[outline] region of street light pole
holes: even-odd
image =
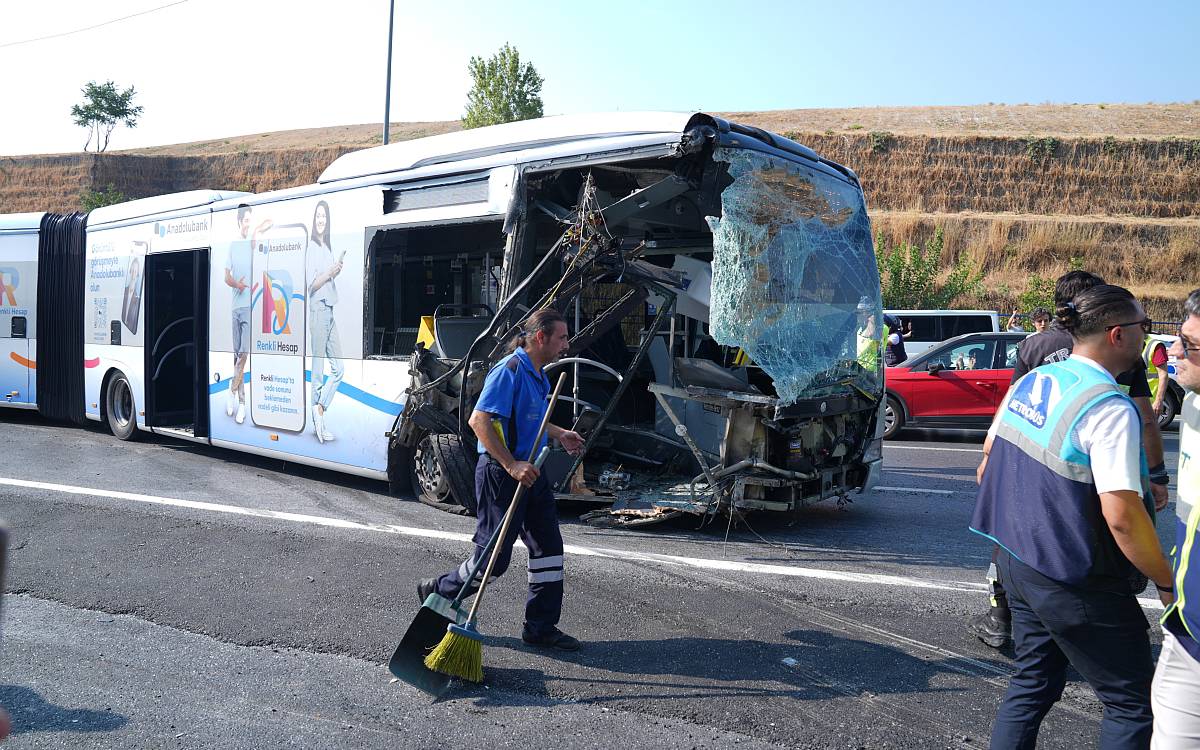
[[[389,0],[389,23],[387,53],[387,65],[385,99],[385,113],[383,125],[383,135],[382,142],[386,146],[389,142],[390,98],[392,67],[392,47],[394,15],[394,0]]]

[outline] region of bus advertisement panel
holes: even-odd
[[[386,471],[386,441],[381,436],[390,429],[403,404],[392,400],[403,387],[390,387],[386,395],[370,392],[363,379],[364,228],[379,221],[379,189],[363,190],[214,211],[209,309],[211,437],[220,441],[376,471]],[[407,373],[407,363],[392,362],[397,378]]]

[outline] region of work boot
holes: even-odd
[[[437,582],[438,578],[428,578],[418,582],[417,587],[417,591],[420,603],[424,604],[429,595],[435,592]]]
[[[970,619],[969,630],[985,644],[996,649],[1001,649],[1012,645],[1011,624],[1011,615],[1009,610],[997,607],[993,607],[987,612]]]
[[[560,631],[557,627],[552,627],[546,634],[535,635],[527,625],[523,628],[522,641],[529,645],[541,648],[552,648],[565,651],[578,651],[582,645],[579,640]]]

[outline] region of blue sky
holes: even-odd
[[[607,0],[603,3],[397,1],[392,120],[449,119],[460,116],[470,82],[465,66],[471,55],[488,55],[509,41],[543,73],[546,114],[643,109],[732,111],[788,108],[1062,102],[1167,102],[1200,100],[1200,59],[1194,52],[1200,20],[1200,3],[1022,2],[750,2]],[[0,93],[8,112],[20,112],[0,129],[0,154],[72,151],[82,147],[84,132],[70,123],[69,110],[89,78],[136,86],[146,112],[138,129],[114,133],[112,148],[126,148],[284,129],[382,121],[387,0],[340,0],[334,3],[275,0],[195,0],[86,32],[32,44],[3,46],[26,38],[77,28],[163,5],[173,0],[58,0],[8,5],[0,32]]]

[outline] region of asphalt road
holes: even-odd
[[[14,717],[13,748],[530,747],[986,747],[990,724],[1012,668],[1007,657],[968,636],[963,623],[985,606],[983,580],[990,548],[967,530],[982,433],[906,432],[885,447],[884,489],[856,497],[845,509],[828,502],[791,516],[760,516],[743,529],[682,523],[638,532],[591,528],[572,519],[582,508],[563,508],[568,593],[562,627],[586,642],[576,655],[527,649],[519,640],[524,581],[522,551],[489,596],[480,626],[487,635],[484,686],[458,684],[436,704],[388,674],[385,663],[416,609],[415,582],[456,566],[466,552],[473,521],[389,497],[379,483],[160,438],[122,444],[103,431],[55,426],[24,412],[0,414],[0,513],[12,532],[11,567],[6,585],[0,701]],[[1095,743],[1101,709],[1086,685],[1075,680],[1043,726],[1042,747],[1073,748]],[[1177,435],[1168,433],[1169,465],[1173,467]]]

